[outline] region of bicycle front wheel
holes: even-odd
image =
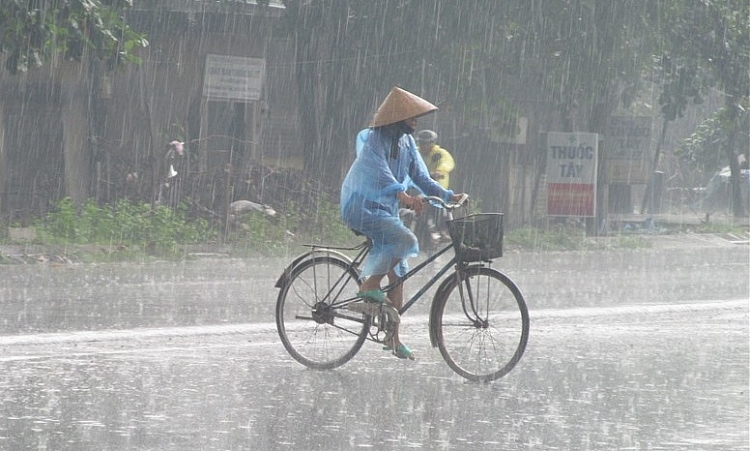
[[[341,305],[340,299],[357,291],[358,287],[358,274],[347,262],[339,258],[327,255],[314,257],[301,263],[293,268],[285,284],[281,287],[276,306],[276,318],[277,330],[284,347],[293,358],[308,367],[315,369],[330,369],[342,365],[351,359],[363,345],[370,327],[371,318],[361,313],[350,311]]]
[[[505,375],[517,364],[525,350],[529,332],[529,319],[528,310],[520,290],[507,276],[491,268],[477,266],[466,269],[438,294],[433,319],[437,334],[437,344],[444,359],[451,368],[460,375],[472,381],[492,381]]]

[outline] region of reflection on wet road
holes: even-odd
[[[748,389],[750,374],[748,249],[730,246],[723,248],[506,255],[497,265],[521,287],[531,311],[531,333],[527,351],[518,366],[505,378],[488,385],[467,383],[448,368],[437,350],[429,348],[427,317],[429,298],[404,315],[402,337],[418,354],[417,362],[402,362],[368,343],[351,362],[331,372],[307,371],[286,354],[276,334],[273,315],[276,293],[274,283],[286,259],[255,261],[223,259],[164,263],[0,267],[0,316],[0,450],[118,451],[123,450],[339,450],[362,449],[488,450],[566,449],[577,450],[748,450],[750,411]]]
[[[0,412],[0,450],[157,450],[440,449],[482,450],[487,449],[682,449],[687,450],[748,449],[748,311],[745,299],[712,303],[642,306],[606,309],[541,310],[533,318],[534,332],[524,359],[512,373],[494,384],[469,384],[451,372],[427,340],[426,318],[418,315],[404,322],[404,335],[420,353],[417,362],[399,361],[369,344],[345,367],[325,372],[309,371],[286,356],[271,324],[185,327],[4,337],[0,341],[0,385],[3,403]]]
[[[44,265],[3,266],[0,288],[0,335],[24,333],[262,322],[272,322],[277,291],[274,284],[291,257],[247,260],[235,259],[205,259],[176,262],[158,262],[52,266]],[[654,249],[613,252],[575,252],[507,254],[494,266],[509,275],[523,292],[530,310],[573,307],[663,303],[732,298],[750,294],[748,250],[746,246],[732,246],[662,250]],[[431,291],[409,313],[424,313],[429,311]],[[414,291],[426,278],[418,276],[406,286],[407,294]]]

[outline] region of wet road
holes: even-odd
[[[417,362],[399,361],[370,343],[350,362],[335,371],[319,372],[304,369],[285,354],[273,326],[274,280],[283,260],[245,261],[205,260],[177,263],[3,267],[0,321],[0,450],[179,450],[518,449],[568,449],[749,450],[749,356],[748,309],[750,260],[747,247],[727,246],[696,249],[509,255],[499,265],[518,283],[528,301],[533,325],[528,348],[517,369],[491,385],[467,383],[451,372],[436,350],[429,348],[425,301],[404,316],[403,338],[419,353]]]

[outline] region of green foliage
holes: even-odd
[[[122,250],[121,258],[137,257],[145,252],[163,255],[176,254],[178,245],[217,242],[218,231],[210,229],[207,222],[201,220],[187,221],[183,207],[176,211],[166,208],[120,202],[114,207],[99,207],[91,201],[77,210],[67,197],[59,203],[55,211],[47,216],[44,222],[37,224],[37,233],[42,244],[97,244]],[[311,243],[326,245],[354,245],[362,241],[341,223],[338,205],[326,200],[321,202],[315,212],[301,213],[292,202],[288,205],[284,214],[272,217],[258,211],[247,212],[235,218],[224,240],[235,254],[251,256],[282,255],[288,253],[290,246]],[[518,252],[580,251],[603,249],[631,249],[649,247],[649,241],[638,235],[622,234],[606,237],[589,237],[582,227],[569,224],[558,224],[545,227],[524,227],[505,232],[504,247],[506,252]],[[746,233],[746,227],[706,224],[690,228],[689,232],[719,232]],[[476,202],[469,213],[479,213]],[[93,258],[84,255],[79,258]]]
[[[132,5],[132,0],[3,0],[0,4],[0,53],[6,53],[5,66],[11,73],[23,72],[33,67],[42,65],[58,52],[67,59],[80,60],[87,48],[95,57],[114,65],[121,62],[137,62],[136,49],[149,45],[144,36],[133,31],[125,22],[124,11]]]
[[[547,229],[542,229],[530,227],[525,227],[517,229],[507,233],[504,238],[506,248],[514,248],[526,250],[546,251],[553,250],[577,249],[581,248],[586,237],[585,230],[569,227],[560,226]]]
[[[704,164],[704,160],[709,160],[711,166],[716,167],[712,153],[721,151],[732,144],[728,137],[739,128],[747,132],[747,111],[750,93],[750,77],[747,72],[750,65],[750,3],[745,0],[690,0],[673,3],[672,13],[666,16],[663,32],[666,50],[661,58],[665,89],[659,98],[665,119],[671,120],[682,115],[689,98],[699,104],[707,87],[716,85],[725,95],[725,108],[700,125],[695,134],[683,145],[683,150],[690,160]]]
[[[350,244],[353,240],[359,241],[350,229],[344,225],[341,219],[339,204],[326,199],[321,199],[318,203],[318,207],[308,222],[309,226],[309,239],[316,243],[323,243]]]
[[[234,248],[242,248],[250,254],[271,255],[277,254],[285,248],[293,237],[287,231],[287,227],[295,222],[292,216],[269,217],[265,213],[258,211],[251,211],[235,215],[230,225],[230,229],[223,238],[225,242],[232,243]]]
[[[303,212],[291,201],[280,215],[270,216],[259,210],[234,214],[226,231],[213,228],[203,219],[187,220],[185,205],[173,210],[167,207],[121,201],[114,206],[100,206],[91,200],[77,209],[70,198],[65,198],[41,221],[36,224],[39,241],[43,244],[89,245],[94,244],[125,250],[164,254],[175,253],[181,245],[198,244],[219,241],[218,236],[223,235],[222,241],[249,255],[278,255],[287,251],[290,245],[308,243],[335,245],[353,244],[360,241],[341,221],[338,204],[326,199],[320,199],[316,208]]]
[[[675,153],[679,155],[692,166],[700,171],[713,172],[722,166],[722,162],[725,162],[723,149],[727,144],[727,135],[721,123],[721,115],[718,111],[699,124],[692,135],[684,140],[676,150]]]
[[[54,212],[49,213],[45,219],[38,225],[38,234],[43,242],[66,244],[100,244],[118,247],[128,247],[135,246],[146,251],[161,252],[173,252],[179,244],[200,243],[215,237],[215,232],[211,231],[206,220],[186,221],[184,206],[174,210],[161,205],[153,207],[147,204],[134,204],[127,201],[120,201],[113,207],[108,206],[100,207],[91,200],[77,210],[69,197],[59,202]]]
[[[670,7],[670,13],[665,15],[662,34],[665,42],[665,49],[661,58],[664,78],[663,91],[660,97],[662,113],[667,121],[681,115],[689,99],[700,100],[706,87],[715,86],[723,93],[724,108],[701,124],[693,135],[683,145],[681,151],[688,161],[696,165],[700,169],[711,169],[728,165],[732,172],[732,209],[738,218],[745,215],[740,193],[738,168],[735,153],[741,151],[748,157],[747,108],[750,104],[750,77],[747,72],[750,65],[750,3],[746,0],[684,0],[664,3]],[[718,164],[718,155],[724,155],[725,164]]]
[[[282,213],[276,216],[271,216],[259,211],[251,211],[236,215],[224,240],[230,242],[252,253],[267,255],[273,255],[285,252],[290,245],[301,244],[343,245],[352,244],[361,241],[341,222],[339,205],[325,198],[320,198],[316,207],[307,211],[302,211],[292,200],[282,209]]]
[[[687,227],[683,231],[694,233],[705,233],[724,234],[728,234],[741,237],[750,235],[748,228],[746,223],[736,224],[728,224],[717,222],[705,221],[695,226]]]
[[[588,250],[619,248],[627,249],[649,247],[649,243],[638,236],[620,234],[610,237],[599,237],[593,238],[587,235],[584,229],[566,225],[556,225],[545,228],[524,227],[506,233],[504,237],[504,246],[508,251],[517,250],[536,252],[561,251]]]
[[[691,101],[695,104],[701,104],[709,82],[694,63],[688,62],[684,64],[679,64],[668,57],[663,57],[661,63],[664,80],[662,84],[662,91],[659,97],[662,114],[665,120],[672,121],[683,116]]]

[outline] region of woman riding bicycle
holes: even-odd
[[[362,269],[362,276],[366,279],[362,283],[358,295],[368,300],[382,303],[388,301],[396,310],[400,309],[403,303],[403,284],[397,282],[408,270],[407,258],[419,254],[418,238],[402,223],[398,213],[400,204],[415,211],[418,216],[423,211],[424,205],[420,197],[407,195],[406,191],[409,186],[415,186],[428,195],[437,196],[447,201],[458,201],[462,196],[444,188],[431,178],[411,135],[415,130],[417,118],[437,110],[436,106],[421,98],[398,87],[394,87],[375,113],[362,147],[344,180],[341,193],[341,211],[343,222],[352,229],[367,236],[374,244]],[[396,328],[390,348],[396,357],[414,359],[414,353],[401,342]],[[382,280],[387,274],[390,284],[398,284],[387,295],[380,290]]]

